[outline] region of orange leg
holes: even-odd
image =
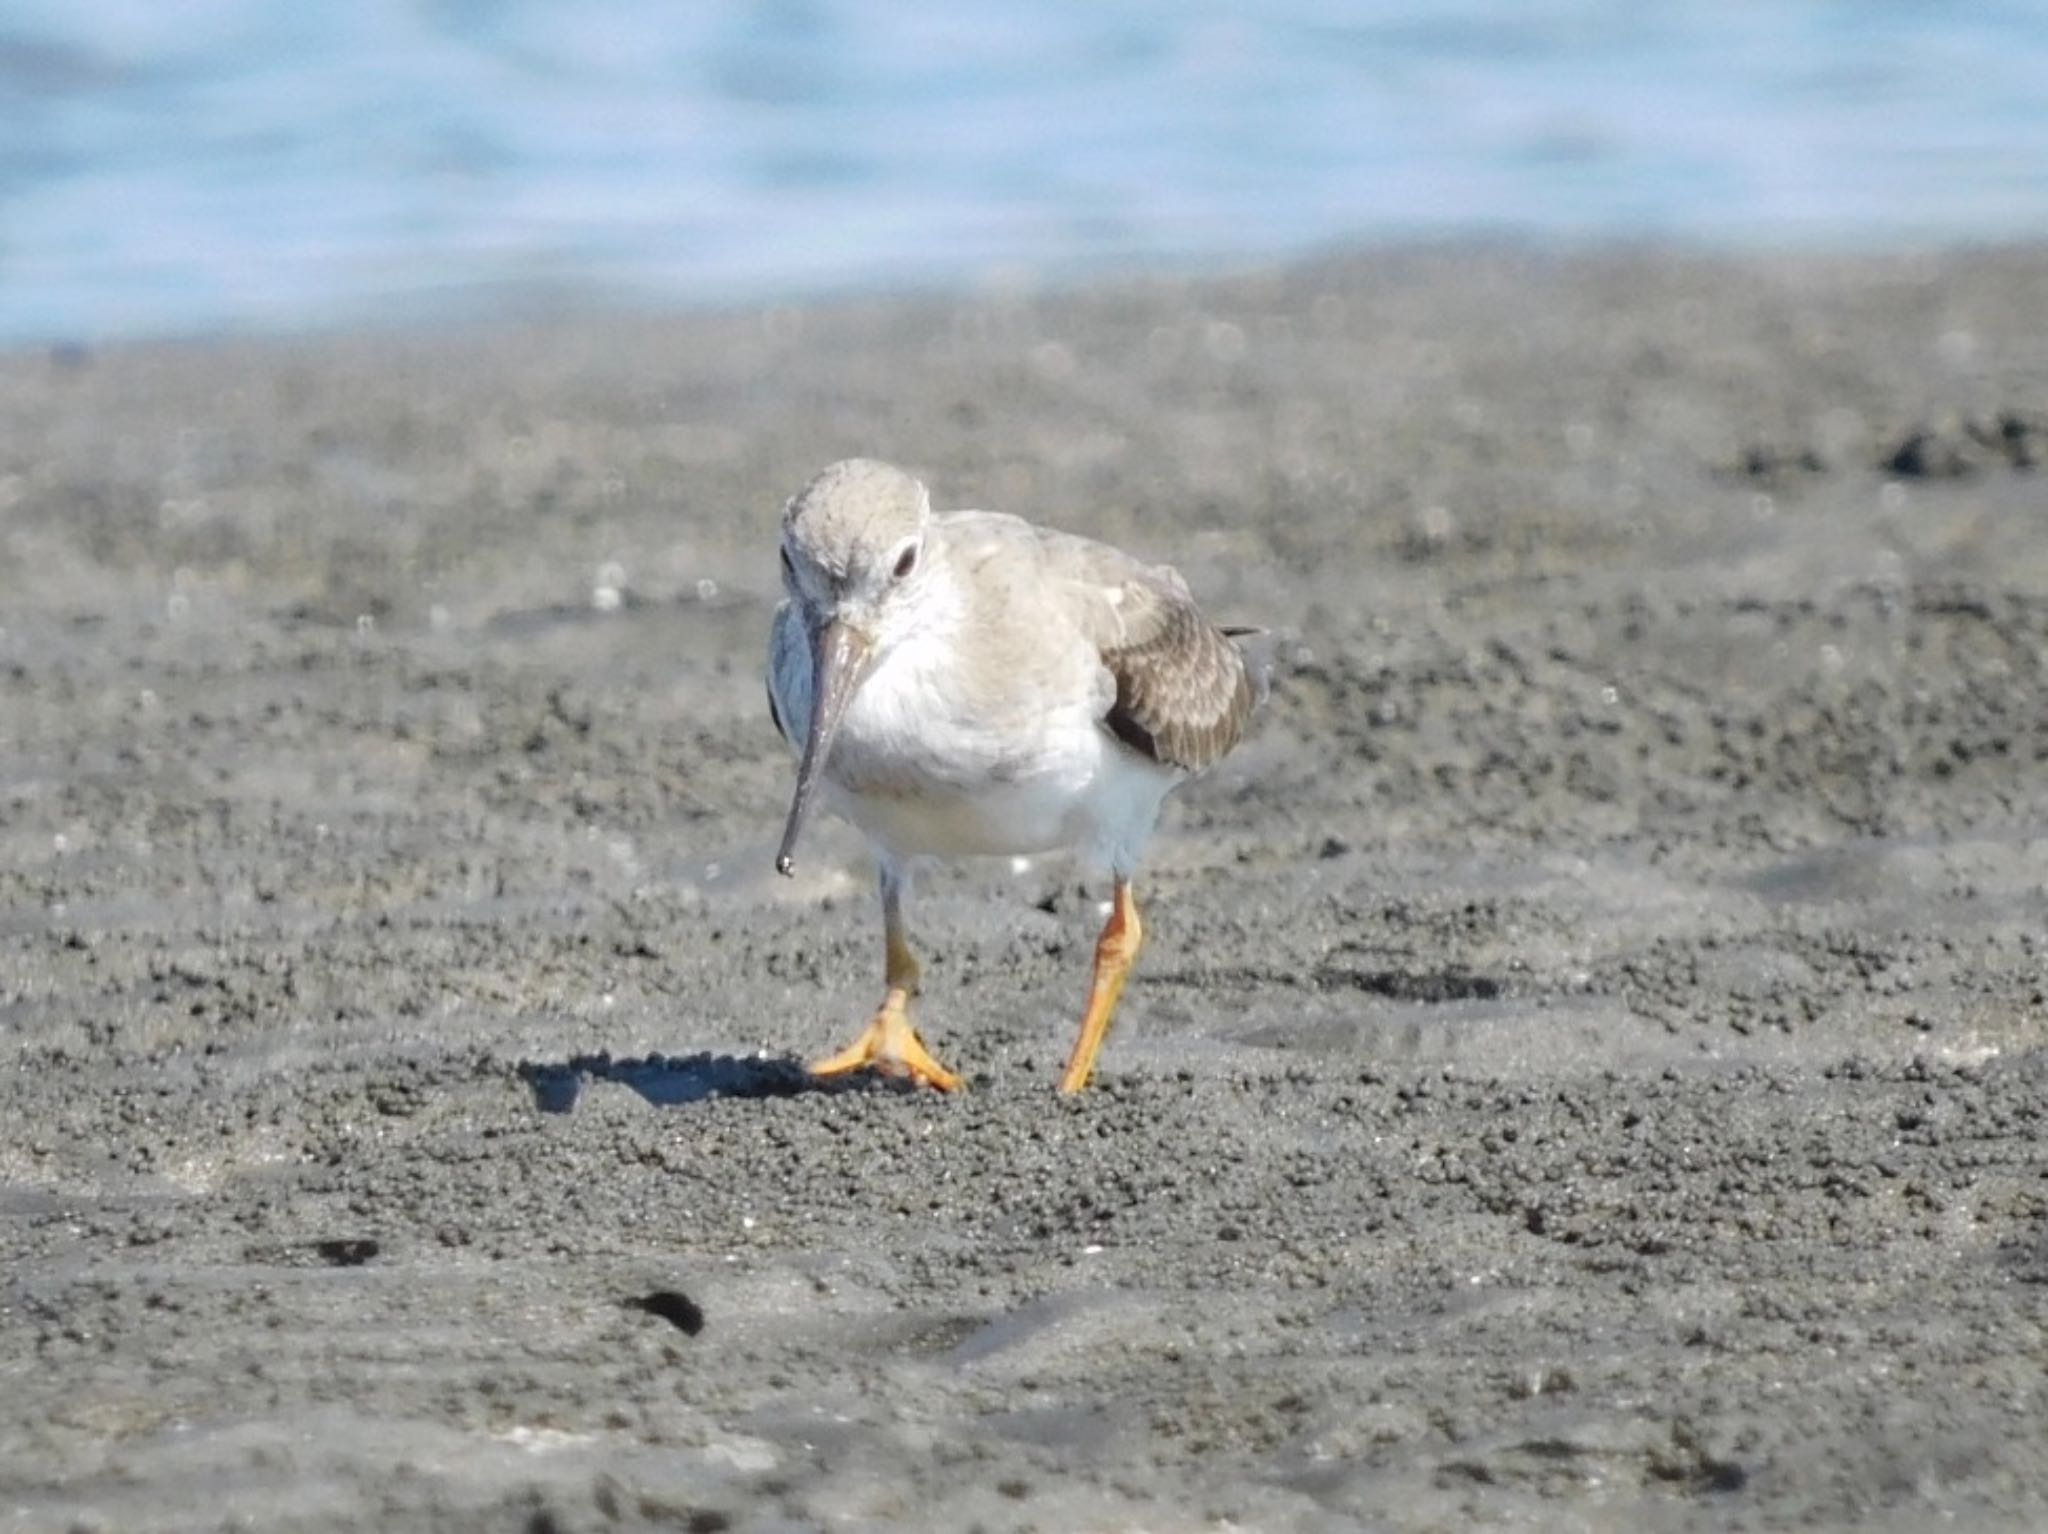
[[[1057,1089],[1064,1094],[1078,1093],[1088,1082],[1130,968],[1139,951],[1142,939],[1142,926],[1128,880],[1116,880],[1111,912],[1098,939],[1089,997],[1081,1028]]]
[[[902,915],[900,879],[885,871],[881,880],[885,923],[885,971],[887,990],[884,1002],[861,1035],[847,1048],[807,1067],[813,1076],[834,1077],[869,1067],[886,1074],[903,1076],[945,1092],[961,1091],[965,1083],[928,1053],[909,1020],[908,1004],[919,988],[920,968],[907,943]]]

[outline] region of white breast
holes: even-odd
[[[895,857],[1016,854],[1073,846],[1127,874],[1156,822],[1161,802],[1184,774],[1134,754],[1111,736],[1101,722],[1114,699],[1114,682],[1084,635],[1058,624],[993,622],[986,607],[970,618],[961,607],[938,600],[920,613],[921,623],[878,656],[847,708],[822,777],[823,805],[858,826],[885,854]],[[796,610],[787,606],[779,615],[771,648],[771,682],[777,710],[800,751],[811,700],[810,654]],[[964,665],[962,644],[994,645],[1011,658],[1005,665]]]
[[[919,635],[892,648],[871,670],[846,713],[826,774],[836,808],[875,839],[900,856],[1028,852],[1093,838],[1092,801],[1116,746],[1098,725],[1095,701],[1086,689],[1037,687],[1023,674],[1015,691],[995,701],[969,696],[940,635]]]

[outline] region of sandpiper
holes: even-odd
[[[1086,1010],[1058,1089],[1076,1093],[1089,1079],[1142,933],[1131,881],[1166,794],[1235,746],[1266,689],[1266,667],[1239,644],[1258,630],[1219,628],[1202,617],[1180,575],[1107,545],[985,510],[934,514],[923,483],[883,462],[855,459],[830,465],[786,504],[779,538],[784,589],[769,643],[768,693],[775,724],[800,757],[776,867],[786,875],[814,800],[821,799],[865,833],[877,857],[885,930],[885,1001],[855,1043],[809,1068],[820,1077],[872,1068],[954,1092],[962,1080],[930,1055],[908,1019],[920,976],[904,917],[910,868],[917,858],[1030,853],[1075,845],[1111,870],[1115,892],[1097,946]]]

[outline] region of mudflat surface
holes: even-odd
[[[0,1522],[11,1529],[1874,1529],[2048,1527],[2048,466],[2048,252],[1835,261],[1439,250],[1349,260],[1241,280],[681,317],[576,315],[500,330],[22,354],[0,361]],[[1278,628],[1282,675],[1255,738],[1172,809],[1142,884],[1150,940],[1091,1094],[1056,1100],[1103,890],[1059,859],[936,870],[920,886],[925,1035],[972,1091],[806,1090],[791,1062],[842,1044],[878,999],[879,925],[857,841],[824,825],[798,881],[769,871],[790,773],[759,680],[779,502],[822,462],[858,451],[917,467],[945,505],[996,505],[1173,559],[1218,618]]]

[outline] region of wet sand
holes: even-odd
[[[1447,250],[1354,257],[1261,277],[682,317],[574,314],[492,329],[18,354],[0,361],[0,1251],[0,1525],[10,1529],[1381,1530],[2029,1529],[2048,1527],[2048,465],[2048,250],[1869,260]],[[779,502],[822,462],[859,451],[915,466],[943,504],[995,505],[1173,559],[1217,617],[1281,631],[1282,675],[1254,739],[1172,809],[1144,881],[1149,943],[1090,1095],[1056,1100],[1103,888],[1061,859],[940,870],[921,886],[925,1035],[972,1092],[807,1091],[790,1062],[842,1044],[878,998],[879,927],[857,841],[825,825],[798,881],[769,869],[790,774],[759,680]]]

